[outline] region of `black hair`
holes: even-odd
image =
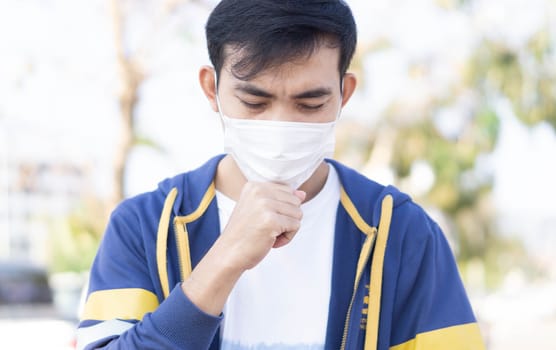
[[[340,49],[339,70],[340,76],[345,75],[355,50],[357,38],[355,22],[351,10],[343,0],[222,0],[211,13],[206,24],[206,36],[209,56],[218,76],[230,49],[241,52],[240,59],[231,63],[231,73],[239,79],[249,80],[263,70],[278,66],[287,61],[309,56],[323,44]]]

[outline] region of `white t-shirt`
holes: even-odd
[[[340,183],[335,169],[329,165],[329,174],[323,189],[311,200],[301,206],[304,214],[300,229],[292,241],[282,248],[274,249],[254,268],[245,272],[235,286],[228,299],[224,309],[224,320],[222,326],[222,350],[290,350],[307,349],[311,350],[324,349],[325,342],[331,284],[334,232],[337,208],[340,200]],[[236,203],[221,193],[216,192],[221,228],[225,227]]]

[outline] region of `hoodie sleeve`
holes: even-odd
[[[453,254],[443,233],[436,223],[430,219],[420,207],[408,203],[410,214],[405,236],[396,253],[399,257],[397,280],[393,282],[396,286],[393,294],[391,320],[390,339],[389,344],[382,344],[381,348],[393,350],[436,349],[475,350],[485,349],[482,338],[457,268]]]
[[[123,202],[113,213],[92,267],[89,284],[89,291],[77,333],[77,349],[209,349],[219,326],[221,318],[208,315],[195,306],[182,291],[179,284],[173,289],[167,299],[161,302],[156,292],[158,285],[149,272],[149,263],[146,258],[146,251],[142,231],[144,227],[129,202]]]

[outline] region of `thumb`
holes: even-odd
[[[294,195],[300,199],[302,203],[305,200],[306,196],[306,192],[304,191],[299,190],[295,190],[294,193]]]

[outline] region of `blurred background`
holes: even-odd
[[[556,150],[556,0],[350,0],[359,30],[359,46],[351,68],[359,78],[358,90],[340,117],[336,158],[384,184],[393,184],[412,195],[439,223],[450,240],[489,349],[551,348],[556,342]],[[207,158],[222,151],[220,124],[198,87],[197,69],[208,62],[204,38],[204,23],[216,0],[0,0],[0,330],[4,343],[14,348],[72,349],[82,287],[111,210],[121,199],[155,188],[160,180],[201,165]]]

